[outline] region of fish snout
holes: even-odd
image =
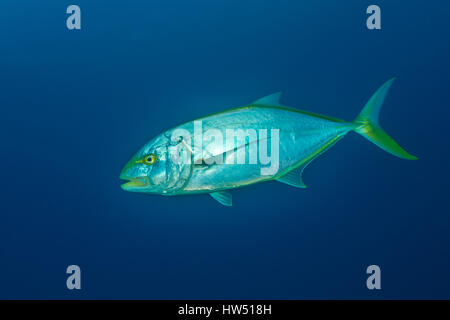
[[[136,170],[137,168],[129,165],[127,164],[122,171],[119,177],[121,180],[125,180],[129,182],[127,182],[122,184],[121,188],[127,191],[137,191],[137,189],[141,189],[149,186],[150,182],[147,176],[140,174],[139,170]]]
[[[122,184],[121,187],[123,190],[130,191],[134,191],[138,189],[144,188],[149,186],[149,181],[148,177],[132,177],[125,175],[121,174],[120,179],[129,181],[127,182]]]

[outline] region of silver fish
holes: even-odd
[[[248,105],[213,114],[193,121],[182,124],[159,135],[147,143],[134,155],[121,172],[120,178],[129,181],[121,186],[126,191],[154,194],[173,195],[208,193],[220,203],[228,206],[232,205],[231,193],[227,190],[265,181],[274,180],[296,187],[305,188],[302,178],[302,172],[309,163],[327,150],[351,131],[355,131],[384,150],[400,158],[412,160],[418,159],[404,150],[378,124],[378,116],[386,95],[394,79],[391,79],[381,86],[370,99],[356,119],[351,122],[279,105],[280,93],[276,93],[258,100]]]

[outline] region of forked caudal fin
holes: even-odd
[[[400,158],[411,160],[416,160],[417,158],[406,151],[396,142],[380,127],[378,119],[379,119],[379,114],[385,98],[395,78],[389,80],[385,83],[377,90],[364,107],[362,111],[354,121],[354,123],[359,125],[354,130],[358,133],[384,150]]]

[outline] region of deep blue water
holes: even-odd
[[[322,1],[255,0],[127,1],[2,1],[0,5],[0,89],[2,160],[0,215],[0,298],[124,298],[177,299],[218,298],[290,299],[313,298],[450,298],[449,132],[448,127],[450,92],[450,3],[439,1]],[[282,91],[285,105],[350,120],[355,117],[374,91],[391,76],[399,76],[389,94],[381,114],[382,126],[419,161],[406,161],[391,156],[353,132],[308,167],[303,177],[309,189],[298,189],[273,181],[233,191],[233,208],[222,207],[207,195],[176,197],[151,196],[125,192],[120,187],[119,172],[134,152],[151,138],[177,124],[230,107],[244,105],[272,92]],[[371,31],[365,27],[366,9],[371,3],[381,6],[383,30]],[[82,269],[82,291],[66,290],[66,266],[77,263]],[[78,3],[82,12],[82,30],[70,31],[66,28],[66,7]],[[381,266],[381,291],[366,289],[366,267],[372,264]]]

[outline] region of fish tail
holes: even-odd
[[[372,96],[354,122],[357,127],[353,130],[358,133],[384,150],[400,158],[411,160],[417,160],[418,158],[410,154],[405,150],[384,131],[379,124],[379,114],[385,98],[395,78],[392,78],[382,85]]]

